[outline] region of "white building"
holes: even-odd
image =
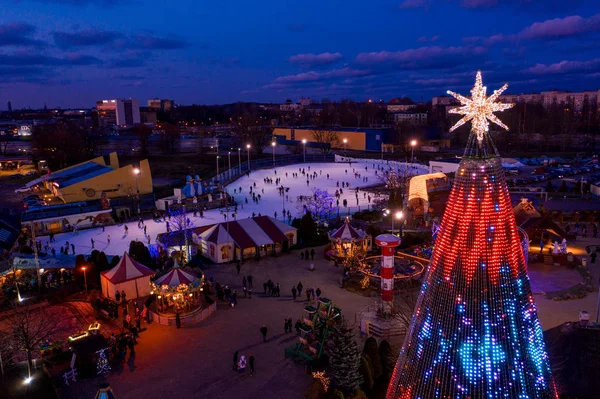
[[[287,112],[294,112],[300,109],[301,107],[301,105],[297,103],[293,103],[292,101],[288,99],[285,103],[280,105],[280,111]]]
[[[542,94],[544,107],[549,107],[554,104],[562,104],[566,105],[573,104],[575,110],[580,111],[587,100],[590,103],[598,101],[598,96],[600,91],[569,92],[563,91],[548,91],[540,93]]]
[[[390,112],[399,112],[408,111],[412,109],[416,108],[417,104],[388,104],[387,107],[387,111]]]
[[[124,126],[138,124],[140,123],[140,111],[138,99],[113,99],[111,100],[105,100],[97,101],[96,105],[98,116],[100,126]]]
[[[421,112],[415,112],[406,111],[402,112],[398,112],[390,114],[393,119],[394,123],[404,123],[416,126],[423,125],[427,124],[427,113]]]
[[[302,97],[298,100],[298,104],[303,107],[309,106],[310,104],[310,97]]]

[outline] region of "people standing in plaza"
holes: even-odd
[[[302,294],[303,286],[301,282],[300,281],[297,285],[297,292],[298,296],[300,296],[301,298]]]
[[[121,292],[121,295],[122,303],[125,304],[127,303],[126,294],[123,289]]]
[[[316,295],[317,301],[320,297],[321,295],[321,291],[320,288],[317,288],[316,291]]]
[[[307,300],[307,302],[310,302],[311,298],[310,299],[311,292],[310,288],[307,288],[305,292]]]
[[[255,359],[253,355],[254,354],[250,354],[248,359],[248,363],[250,370],[250,375],[253,375],[254,371],[254,363]]]
[[[313,248],[310,253],[311,257],[311,260],[314,260],[315,252],[314,248]]]
[[[110,234],[107,236],[107,243],[110,244],[111,237]]]
[[[292,291],[293,300],[295,301],[296,299],[297,294],[297,290],[295,286],[293,286]]]
[[[181,326],[181,322],[179,312],[177,312],[175,316],[176,326],[176,327],[178,330]]]
[[[238,360],[239,351],[236,350],[233,356],[233,363],[232,370],[235,371],[237,370],[237,366]]]
[[[262,335],[263,339],[263,342],[266,342],[266,338],[268,330],[267,326],[265,325],[263,325],[260,329],[260,331]]]
[[[121,296],[119,292],[120,291],[116,291],[115,296],[116,302],[119,303],[120,303]]]
[[[310,260],[309,257],[309,251],[307,250],[305,250],[304,256],[305,260],[308,260],[306,261]]]
[[[240,274],[241,266],[241,264],[239,260],[238,260],[236,264],[236,268],[238,276]]]
[[[242,281],[242,284],[245,289],[247,286],[247,278],[244,274]]]
[[[295,324],[295,327],[297,335],[300,335],[300,331],[301,323],[299,319],[298,319]]]
[[[253,281],[253,277],[252,275],[248,275],[247,279],[248,285],[248,286],[251,290],[253,287],[252,283]]]
[[[93,238],[89,239],[91,240],[91,248],[94,249],[95,248],[94,245],[95,243]]]

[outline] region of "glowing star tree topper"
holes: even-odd
[[[488,130],[489,124],[488,120],[509,131],[509,128],[493,114],[495,112],[500,112],[510,108],[515,104],[496,102],[498,98],[507,88],[509,84],[506,84],[496,91],[490,96],[486,97],[487,87],[483,86],[482,82],[481,71],[477,71],[475,86],[471,91],[471,98],[467,98],[455,92],[450,91],[446,92],[457,99],[461,103],[461,107],[449,110],[449,113],[464,115],[450,130],[451,132],[471,120],[472,126],[472,130],[476,133],[478,141],[482,143],[484,135]]]

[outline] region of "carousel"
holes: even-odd
[[[345,223],[338,229],[329,233],[329,238],[331,242],[331,249],[327,252],[327,256],[341,260],[358,256],[364,256],[365,253],[371,250],[372,243],[372,239],[370,235],[366,234],[363,230],[357,229],[351,226],[348,218],[346,218]]]
[[[204,303],[202,294],[203,288],[203,279],[182,270],[177,265],[168,272],[151,283],[152,290],[151,294],[156,295],[156,309],[159,314],[167,315],[172,314],[183,314],[192,312],[202,307]]]

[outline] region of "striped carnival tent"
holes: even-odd
[[[102,293],[108,298],[114,299],[116,292],[124,291],[126,295],[127,299],[133,299],[150,295],[151,286],[150,285],[150,277],[156,273],[153,270],[135,261],[125,252],[118,265],[111,269],[101,273],[101,281]]]
[[[349,219],[347,217],[345,223],[340,228],[329,233],[329,238],[331,242],[331,249],[328,253],[329,256],[340,258],[344,258],[354,256],[358,251],[362,253],[371,249],[372,243],[372,239],[370,235],[366,234],[363,230],[357,229],[350,225]]]
[[[192,284],[200,279],[194,275],[186,272],[177,267],[174,267],[166,274],[160,277],[154,281],[155,286],[159,286],[166,285],[172,288],[176,288],[182,284]]]
[[[361,230],[355,228],[350,225],[348,217],[344,224],[338,229],[330,233],[330,239],[332,240],[349,241],[347,242],[354,241],[359,241],[365,238],[365,232]]]

